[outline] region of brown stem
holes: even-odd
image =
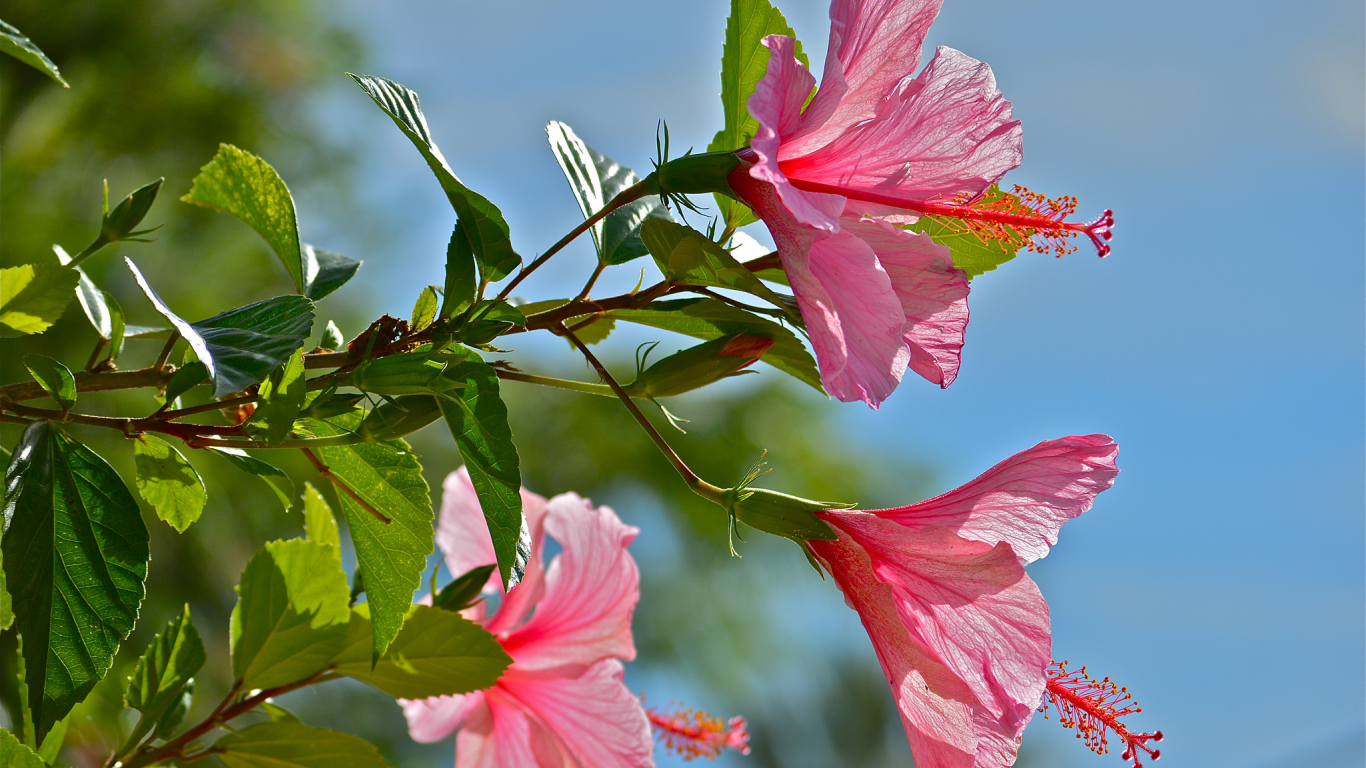
[[[311,449],[303,446],[302,451],[322,477],[326,478],[341,491],[345,493],[369,513],[381,522],[387,525],[392,522],[389,518],[382,514],[334,474],[330,470]]]
[[[607,262],[599,261],[594,271],[579,294],[576,299],[581,300],[586,299],[596,282],[607,266]]]
[[[84,369],[86,371],[93,370],[96,365],[99,361],[100,355],[110,340],[100,337],[97,341]]]
[[[74,375],[77,392],[102,391],[163,386],[173,373],[150,368],[122,371],[82,371]],[[0,387],[0,399],[15,402],[37,399],[47,396],[47,392],[36,382],[23,382]]]
[[[129,435],[147,432],[153,432],[170,435],[188,443],[197,438],[216,435],[233,437],[242,435],[240,427],[175,423],[152,418],[138,419],[85,415],[46,409],[35,408],[14,403],[4,403],[0,406],[11,412],[25,417],[113,429]]]
[[[173,331],[158,356],[152,367],[155,371],[165,371],[167,361],[174,347],[181,337],[181,334],[177,331]]]

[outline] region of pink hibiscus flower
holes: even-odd
[[[622,661],[636,657],[629,621],[639,597],[639,571],[627,548],[639,529],[623,524],[609,507],[598,507],[570,492],[548,500],[522,489],[522,498],[532,539],[532,552],[523,581],[504,596],[496,612],[487,616],[482,602],[464,613],[493,633],[514,662],[493,687],[471,694],[402,702],[412,738],[423,743],[443,739],[459,728],[456,743],[456,768],[598,767],[631,768],[653,765],[650,723],[639,699],[624,685]],[[459,574],[496,561],[487,526],[465,469],[447,477],[436,539],[451,573]],[[544,567],[542,548],[548,532],[564,549]],[[496,570],[486,589],[499,588]]]
[[[818,514],[839,534],[838,540],[806,542],[861,617],[892,689],[918,768],[1001,768],[1013,764],[1020,737],[1044,693],[1051,646],[1048,606],[1023,566],[1047,554],[1063,523],[1089,509],[1095,496],[1113,484],[1118,446],[1106,435],[1090,435],[1048,441],[1008,458],[971,482],[942,496],[902,508],[872,511],[834,510]]]

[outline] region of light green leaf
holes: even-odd
[[[181,319],[161,300],[132,261],[124,258],[139,285],[158,312],[176,328],[186,340],[198,359],[206,365],[215,384],[214,397],[222,397],[261,382],[299,348],[310,333],[313,321],[313,303],[303,296],[281,296],[241,307],[192,324]]]
[[[727,21],[721,71],[721,98],[723,106],[724,125],[708,147],[708,151],[728,151],[746,148],[759,127],[748,111],[748,99],[766,72],[770,51],[761,43],[764,37],[774,34],[797,38],[780,11],[767,0],[731,0],[731,11]],[[737,227],[758,221],[743,203],[728,196],[716,194],[715,198],[727,227]],[[809,69],[809,61],[798,40],[795,47],[795,56]]]
[[[418,332],[427,328],[436,319],[439,300],[435,286],[428,285],[423,289],[414,305],[409,326],[411,332]]]
[[[60,74],[56,65],[29,39],[16,28],[0,20],[0,52],[7,54],[39,70],[66,88],[70,87]]]
[[[675,284],[718,287],[738,290],[758,296],[787,312],[789,307],[784,301],[738,261],[724,248],[693,228],[652,218],[642,226],[641,237],[661,270],[669,280]]]
[[[32,709],[39,739],[96,685],[109,669],[120,641],[132,630],[143,597],[149,557],[148,536],[137,503],[117,473],[104,460],[48,422],[39,420],[26,429],[5,475],[3,565],[16,619],[14,627],[24,637],[28,652],[26,677],[34,699]]]
[[[3,569],[3,557],[0,553],[0,630],[8,630],[14,620],[12,599],[8,590]],[[10,458],[6,450],[3,457],[7,466]]]
[[[239,586],[240,599],[231,616],[233,675],[246,690],[271,688],[303,680],[324,668],[344,644],[349,617],[348,600],[349,591],[336,546],[297,539],[270,542],[248,562]]]
[[[340,547],[340,539],[339,530],[332,511],[323,496],[310,484],[306,482],[304,491],[303,502],[305,519],[304,528],[308,540],[321,544],[330,544]]]
[[[433,550],[433,513],[429,490],[417,458],[402,441],[318,448],[331,473],[377,511],[391,519],[386,525],[344,492],[338,495],[361,569],[365,575],[365,587],[376,628],[374,638],[373,657],[377,659],[397,634]],[[359,426],[359,417],[352,415],[326,422],[309,422],[318,436],[340,435]]]
[[[281,503],[282,511],[286,511],[292,506],[294,495],[294,487],[292,481],[284,471],[266,462],[251,456],[236,448],[208,448],[207,450],[226,459],[239,469],[250,474],[260,477],[272,491]]]
[[[369,684],[394,697],[414,699],[461,694],[483,689],[493,685],[512,661],[495,638],[480,626],[456,613],[422,605],[412,606],[400,632],[372,670],[371,663],[372,633],[368,603],[353,607],[345,648],[332,660],[335,671]]]
[[[308,284],[304,269],[295,208],[289,189],[273,168],[261,158],[224,142],[211,162],[204,166],[192,182],[192,189],[180,200],[217,210],[233,216],[249,226],[263,238],[281,260],[299,292],[305,294]]]
[[[388,768],[375,747],[359,737],[341,732],[306,726],[296,721],[271,721],[253,725],[220,738],[214,746],[219,758],[229,768]]]
[[[439,401],[444,416],[463,458],[486,519],[499,566],[501,580],[509,590],[521,581],[530,552],[530,541],[523,514],[520,492],[521,483],[518,454],[512,439],[505,406],[500,397],[497,373],[475,351],[453,347],[449,356],[451,363],[443,376],[464,384],[466,388],[452,391],[453,396]]]
[[[161,720],[181,703],[194,675],[203,665],[207,658],[203,643],[191,620],[188,603],[181,614],[171,620],[163,630],[155,636],[137,663],[129,680],[124,700],[125,706],[139,711],[142,715],[135,729],[138,741],[155,727]]]
[[[56,723],[44,739],[38,751],[38,755],[43,762],[49,765],[55,764],[63,746],[71,717],[69,715]]]
[[[479,345],[488,343],[507,332],[514,326],[525,326],[527,320],[520,310],[504,301],[498,300],[484,300],[471,308],[469,321],[459,331],[459,339],[466,344]]]
[[[935,243],[949,248],[954,266],[964,271],[969,279],[993,270],[1014,258],[1029,242],[1029,237],[1008,226],[1002,226],[999,232],[1005,236],[998,239],[985,240],[973,231],[964,227],[959,220],[928,215],[921,217],[916,223],[902,227],[907,230],[928,234]],[[997,199],[1015,197],[1000,190],[998,185],[993,184],[983,195],[981,203],[988,204]]]
[[[286,439],[304,405],[307,390],[302,347],[295,350],[286,362],[269,374],[258,390],[259,398],[251,423],[264,427],[264,440],[276,445]]]
[[[440,183],[458,217],[458,226],[465,234],[478,263],[482,282],[495,282],[506,276],[522,262],[511,246],[508,225],[498,208],[485,198],[466,187],[456,176],[432,139],[416,93],[396,82],[382,78],[347,73],[391,118],[422,154]]]
[[[63,412],[69,411],[76,402],[77,394],[74,376],[67,367],[55,359],[39,354],[29,354],[24,357],[24,364],[34,379],[58,404]]]
[[[297,716],[269,700],[265,700],[261,705],[262,710],[265,712],[272,722],[285,722],[302,724],[302,722]]]
[[[104,303],[109,312],[111,328],[109,351],[109,359],[117,359],[123,350],[125,339],[130,335],[129,330],[137,330],[139,326],[134,326],[130,329],[125,322],[125,316],[120,304],[108,291],[101,291]]]
[[[61,315],[73,296],[81,276],[74,268],[59,264],[26,264],[0,269],[0,337],[13,337],[42,332],[52,325]]]
[[[582,342],[590,345],[597,344],[605,340],[611,334],[615,327],[615,318],[606,314],[593,317],[587,324],[572,328],[574,335]],[[576,322],[583,322],[581,319]]]
[[[142,434],[133,441],[137,488],[144,499],[154,508],[158,517],[181,533],[200,517],[207,498],[206,488],[198,472],[174,446],[155,435]]]
[[[363,263],[349,257],[319,248],[307,243],[302,243],[302,266],[304,271],[305,287],[303,292],[310,300],[317,301],[337,290],[354,276]]]
[[[7,768],[47,768],[43,760],[31,749],[23,744],[20,739],[8,730],[0,729],[0,766]]]
[[[465,229],[458,222],[448,244],[443,303],[440,313],[442,318],[458,315],[471,306],[477,298],[479,271],[471,242]]]
[[[550,121],[546,128],[549,142],[585,218],[596,213],[621,192],[641,180],[634,172],[589,147],[564,123]],[[625,263],[648,253],[640,239],[639,228],[646,218],[652,216],[672,221],[672,216],[657,195],[649,196],[615,210],[590,230],[601,262],[614,265]]]
[[[636,310],[614,310],[608,314],[618,319],[684,334],[707,341],[740,332],[774,339],[774,345],[761,357],[762,361],[823,392],[817,365],[798,337],[791,331],[776,323],[711,298],[655,301],[645,308]]]

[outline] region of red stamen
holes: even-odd
[[[716,759],[726,747],[746,755],[750,753],[745,719],[741,717],[733,717],[727,722],[701,711],[680,707],[672,712],[664,714],[653,708],[646,709],[647,715],[656,733],[669,751],[681,755],[685,761],[700,757]]]
[[[1162,732],[1134,733],[1119,719],[1142,711],[1125,687],[1120,687],[1107,677],[1098,683],[1087,675],[1085,666],[1076,671],[1067,671],[1067,661],[1053,663],[1047,671],[1046,702],[1038,709],[1047,719],[1049,703],[1054,706],[1062,726],[1077,730],[1077,737],[1084,740],[1088,748],[1097,754],[1108,754],[1108,733],[1112,732],[1126,743],[1121,759],[1132,760],[1132,768],[1141,768],[1139,750],[1145,751],[1152,760],[1160,759],[1160,751],[1147,746],[1148,741],[1160,742],[1164,738]]]

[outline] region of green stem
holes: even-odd
[[[515,381],[572,391],[608,397],[616,397],[616,393],[609,387],[604,385],[528,374],[500,369],[495,370],[500,379]]]
[[[173,349],[181,337],[181,333],[173,330],[166,343],[152,366],[153,370],[162,371],[166,370],[166,364]]]
[[[105,238],[102,232],[93,242],[78,254],[69,262],[67,266],[74,268],[81,266],[87,260],[97,252],[113,242]]]

